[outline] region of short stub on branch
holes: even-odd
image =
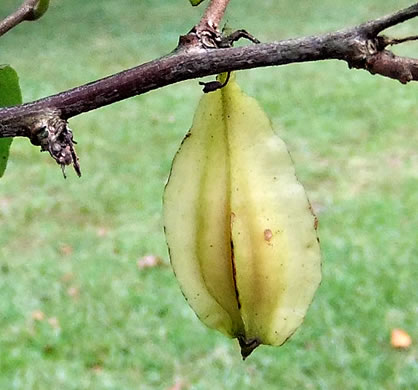
[[[48,151],[53,158],[61,167],[63,172],[64,178],[66,178],[65,167],[69,165],[73,165],[75,171],[80,178],[81,172],[78,157],[75,150],[74,145],[76,143],[73,139],[73,135],[66,120],[61,119],[57,114],[48,114],[46,115],[41,115],[33,128],[31,139],[32,144],[40,146],[42,151]]]

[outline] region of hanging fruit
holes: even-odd
[[[198,106],[191,130],[186,136],[174,159],[169,180],[164,192],[164,219],[166,236],[173,269],[186,299],[203,323],[239,341],[243,358],[247,356],[260,344],[281,345],[292,335],[302,322],[321,279],[320,251],[316,231],[317,222],[303,187],[296,178],[294,166],[285,144],[273,131],[270,121],[255,99],[245,95],[232,77],[225,87],[203,96]]]

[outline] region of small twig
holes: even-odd
[[[227,72],[227,75],[224,81],[222,82],[218,80],[214,81],[206,82],[199,82],[199,85],[203,85],[203,92],[206,93],[213,92],[226,86],[229,81],[231,73],[232,72]]]
[[[260,43],[260,41],[252,35],[245,30],[241,29],[236,31],[235,31],[230,34],[226,36],[221,37],[221,42],[219,43],[219,47],[232,47],[233,43],[241,39],[246,39],[256,44]]]
[[[386,16],[363,24],[359,26],[362,31],[369,36],[377,36],[379,33],[388,28],[404,22],[417,16],[418,16],[418,3],[417,3],[407,8],[401,10],[397,12]]]
[[[6,33],[10,30],[15,27],[19,24],[24,21],[32,21],[37,19],[45,13],[48,8],[49,4],[49,0],[25,0],[21,6],[13,13],[1,21],[0,22],[0,37]]]
[[[392,38],[385,35],[380,35],[375,38],[376,43],[376,47],[378,51],[382,51],[389,46],[400,44],[410,41],[418,40],[418,35],[406,37],[404,38]]]
[[[205,12],[198,25],[195,26],[196,31],[200,31],[208,29],[210,30],[219,31],[219,26],[227,7],[230,0],[211,0],[208,7],[207,7]]]
[[[395,45],[403,43],[409,41],[418,40],[418,35],[414,35],[416,36],[412,36],[398,39],[392,38],[393,39],[388,39],[388,45]]]

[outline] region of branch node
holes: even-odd
[[[231,48],[235,42],[241,39],[246,39],[256,44],[260,44],[260,41],[244,29],[237,30],[226,36],[221,33],[217,30],[207,26],[204,30],[200,30],[195,26],[185,35],[180,36],[178,46],[176,50],[186,51],[192,49],[210,49]]]
[[[200,49],[201,47],[200,41],[199,38],[193,28],[192,30],[185,35],[181,35],[179,38],[178,47],[177,45],[176,51],[184,51],[182,52],[192,49]]]
[[[41,147],[41,152],[48,151],[51,156],[61,167],[65,179],[65,167],[69,165],[73,165],[75,171],[80,178],[81,172],[78,158],[74,146],[76,143],[73,139],[73,135],[66,120],[60,118],[56,113],[50,114],[40,115],[39,119],[35,122],[31,132],[32,135],[30,139],[33,144]]]

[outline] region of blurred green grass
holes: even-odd
[[[324,62],[238,72],[241,87],[260,101],[292,153],[300,180],[304,183],[320,219],[320,234],[323,256],[323,282],[302,328],[281,348],[260,347],[245,363],[240,360],[236,343],[201,325],[185,302],[170,269],[162,231],[161,197],[171,160],[183,136],[188,129],[201,91],[195,80],[159,90],[71,119],[84,175],[80,180],[71,173],[63,181],[59,167],[25,140],[14,140],[9,168],[0,183],[0,389],[166,389],[178,382],[185,389],[410,389],[418,387],[417,319],[418,315],[417,268],[418,186],[417,87],[348,69],[344,63]],[[156,1],[111,0],[95,2],[53,0],[49,12],[37,23],[25,23],[0,39],[0,63],[11,63],[19,73],[25,102],[94,80],[165,54],[175,47],[179,35],[187,32],[198,19],[203,8],[191,8],[186,0]],[[231,1],[227,19],[230,27],[247,29],[263,41],[313,34],[353,25],[409,5],[411,1],[305,1]],[[392,350],[389,341],[391,329],[397,327],[406,329],[416,341],[408,351]],[[145,254],[154,254],[164,259],[161,267],[139,270],[136,261]],[[417,34],[417,20],[393,29],[393,35]],[[18,0],[3,0],[0,6],[1,17],[17,7]],[[408,43],[398,51],[417,56],[417,43]]]

